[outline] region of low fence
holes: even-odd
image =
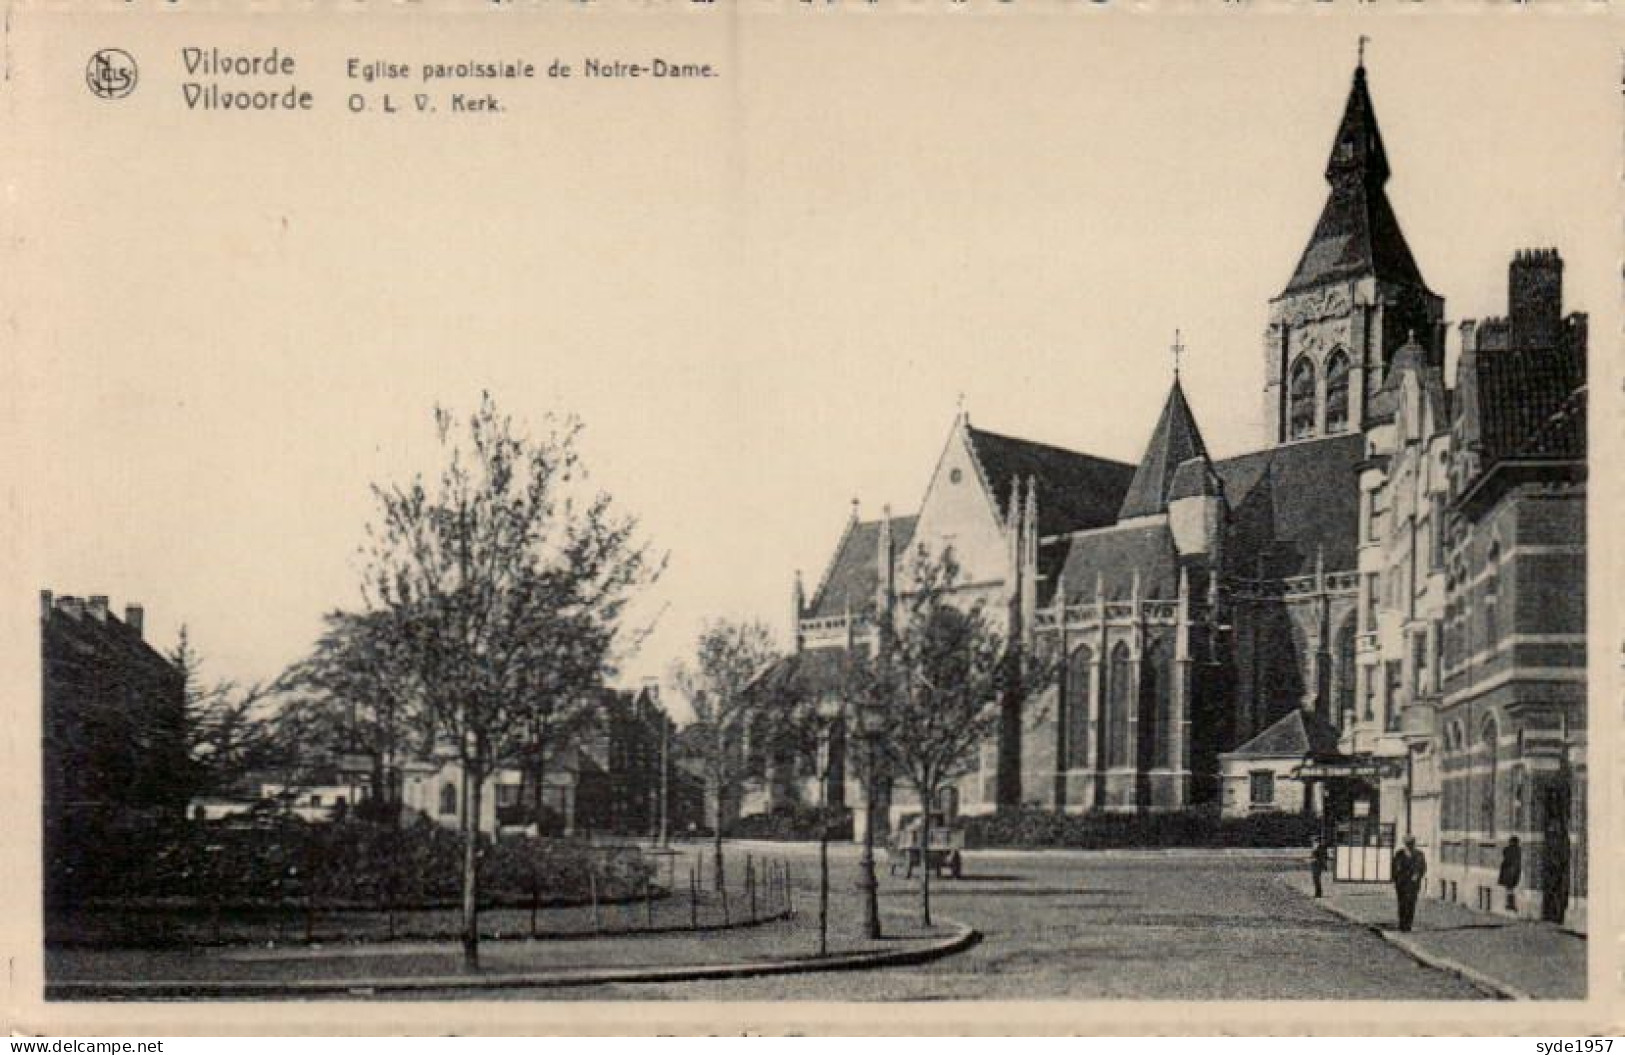
[[[702,855],[621,845],[600,846],[572,845],[571,860],[586,862],[572,874],[584,881],[582,890],[563,894],[540,883],[519,891],[511,874],[501,886],[484,876],[480,916],[481,935],[491,938],[564,939],[747,926],[792,915],[795,906],[790,867],[784,860],[753,855],[729,859],[726,886],[719,887]],[[59,947],[181,947],[201,945],[315,943],[403,940],[447,940],[462,935],[460,902],[450,895],[419,901],[361,900],[336,893],[348,888],[340,876],[307,875],[299,894],[290,883],[271,896],[252,899],[224,898],[225,887],[128,898],[98,898],[76,905],[47,908],[46,944]],[[628,868],[629,855],[636,855],[640,867]]]

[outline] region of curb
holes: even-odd
[[[1533,1000],[1532,996],[1523,990],[1491,977],[1476,969],[1449,958],[1429,951],[1398,932],[1387,930],[1331,903],[1326,899],[1306,898],[1328,913],[1375,934],[1424,966],[1455,975],[1502,1000]],[[1284,878],[1281,884],[1303,897],[1302,891]]]
[[[906,949],[847,953],[814,958],[641,969],[604,968],[569,973],[545,972],[475,976],[467,975],[278,981],[274,980],[202,981],[67,981],[46,984],[46,1000],[146,1000],[220,998],[257,999],[322,995],[370,996],[393,992],[557,988],[610,984],[635,984],[724,979],[900,966],[929,962],[967,949],[982,939],[980,933],[966,925],[945,919],[955,932],[931,944]]]

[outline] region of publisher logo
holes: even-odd
[[[92,55],[86,69],[86,82],[91,92],[101,99],[119,99],[129,95],[136,86],[138,74],[135,61],[129,53],[117,48],[104,48]]]

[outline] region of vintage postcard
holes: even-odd
[[[3,15],[6,433],[13,456],[11,735],[6,744],[5,1026],[21,1033],[379,1032],[1486,1033],[1620,1029],[1619,511],[1622,22],[1608,3],[1092,3],[1081,0],[436,0],[372,3],[9,0]]]

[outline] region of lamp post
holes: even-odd
[[[878,883],[875,869],[874,838],[876,815],[875,803],[878,787],[875,744],[880,718],[872,704],[859,707],[859,719],[866,750],[865,795],[865,826],[860,871],[859,885],[864,897],[865,923],[865,936],[872,941],[881,937],[878,907]]]

